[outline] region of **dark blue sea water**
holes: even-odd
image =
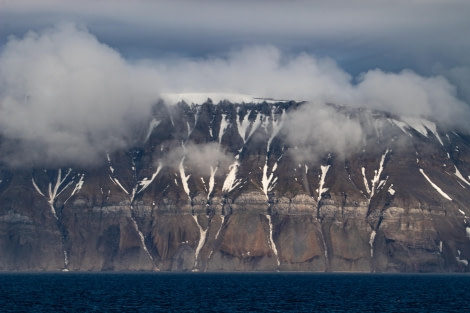
[[[179,274],[159,273],[103,274],[54,273],[56,274],[0,274],[0,312],[470,312],[470,275],[393,275],[371,274],[306,274],[302,273],[242,274],[205,274],[201,273]]]

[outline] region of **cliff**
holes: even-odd
[[[152,116],[132,134],[139,138],[133,148],[103,154],[103,163],[93,166],[37,166],[18,168],[0,165],[0,271],[135,271],[349,271],[372,272],[468,272],[470,256],[470,137],[456,130],[445,129],[428,120],[393,116],[386,113],[328,105],[328,109],[359,125],[363,131],[359,146],[347,153],[303,141],[291,141],[292,133],[285,132],[291,115],[306,103],[266,101],[237,104],[223,102],[216,104],[208,101],[201,105],[189,105],[183,102],[173,106],[157,103]],[[324,137],[328,147],[338,139]],[[310,143],[313,150],[304,149]]]

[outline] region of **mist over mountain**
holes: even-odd
[[[363,0],[351,4],[340,1],[249,2],[211,1],[85,1],[86,5],[54,0],[0,2],[0,271],[337,271],[386,272],[469,272],[470,255],[470,131],[469,88],[469,3],[465,1],[396,1],[392,3]]]
[[[300,112],[289,116],[290,124],[284,129],[294,145],[304,145],[306,139],[313,142],[313,148],[325,151],[330,150],[344,154],[360,145],[364,130],[358,125],[337,115],[322,104],[329,103],[351,107],[388,111],[392,114],[430,119],[445,127],[468,131],[469,106],[458,98],[456,88],[443,76],[423,77],[407,69],[398,73],[388,73],[377,69],[368,71],[354,78],[339,67],[332,59],[316,57],[305,53],[286,55],[273,46],[254,46],[232,51],[223,57],[212,57],[201,59],[187,59],[127,61],[114,49],[100,42],[89,32],[72,24],[67,24],[37,32],[31,32],[20,38],[10,38],[0,55],[1,74],[0,79],[1,100],[0,113],[0,130],[4,138],[1,159],[10,165],[33,164],[97,164],[105,153],[132,146],[139,134],[141,122],[147,120],[153,105],[166,95],[185,92],[208,93],[229,93],[309,102]],[[327,136],[335,140],[321,140]]]

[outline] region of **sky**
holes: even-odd
[[[13,142],[21,142],[21,148],[3,145],[2,160],[22,160],[17,154],[28,155],[29,162],[36,160],[83,162],[100,159],[104,150],[114,150],[131,145],[133,140],[128,137],[137,122],[147,115],[150,107],[161,94],[179,92],[219,92],[251,94],[256,96],[309,101],[313,103],[326,102],[384,110],[400,115],[428,117],[445,126],[468,127],[470,95],[470,0],[424,0],[288,1],[270,0],[235,1],[223,0],[175,1],[67,0],[0,0],[0,132]]]

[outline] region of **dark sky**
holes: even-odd
[[[454,68],[469,67],[470,32],[470,2],[465,0],[401,0],[393,1],[371,0],[345,1],[279,1],[275,0],[233,1],[222,0],[182,1],[134,1],[104,0],[92,1],[24,0],[2,0],[0,6],[0,37],[3,43],[10,34],[21,35],[31,29],[36,30],[62,22],[73,22],[86,27],[103,42],[117,49],[127,58],[152,58],[175,54],[202,57],[216,54],[245,45],[271,44],[286,52],[301,51],[334,58],[342,67],[355,74],[377,67],[386,70],[398,70],[410,68],[427,75],[438,73]]]

